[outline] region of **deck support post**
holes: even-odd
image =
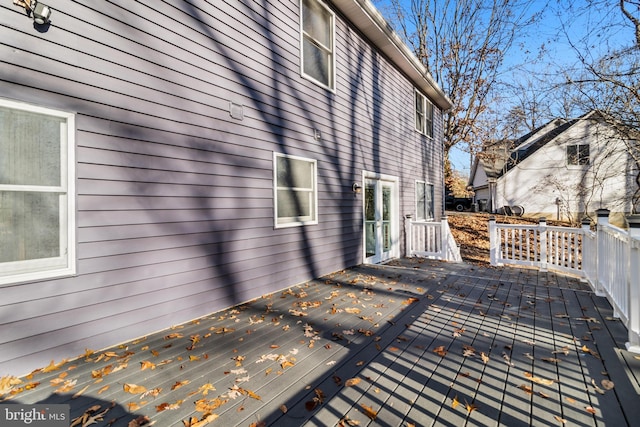
[[[627,216],[627,221],[629,225],[629,268],[627,277],[629,282],[627,285],[628,291],[629,310],[628,327],[628,341],[625,345],[628,351],[636,353],[640,353],[640,215],[636,214]]]

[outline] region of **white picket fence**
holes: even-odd
[[[416,256],[458,262],[462,261],[459,249],[450,231],[447,218],[443,217],[440,222],[415,221],[408,217],[405,224],[406,232],[406,252],[407,256],[412,257]]]
[[[597,231],[590,230],[589,223],[583,223],[582,228],[557,227],[548,226],[543,218],[537,225],[498,224],[493,216],[489,222],[490,248],[490,260],[492,265],[519,265],[539,267],[542,271],[553,270],[578,275],[588,282],[597,295],[607,297],[614,310],[614,316],[620,318],[629,331],[629,340],[626,345],[629,350],[640,353],[640,216],[629,216],[630,227],[629,231],[610,225],[608,219],[609,211],[604,209],[598,211]]]

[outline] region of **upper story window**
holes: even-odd
[[[416,90],[415,93],[415,127],[417,131],[432,138],[433,136],[433,104],[422,94]]]
[[[324,3],[318,0],[301,0],[301,53],[302,62],[301,67],[303,76],[312,80],[331,90],[335,88],[335,57],[334,45],[335,35],[334,31],[335,23],[335,15]]]
[[[416,181],[416,220],[432,220],[434,217],[434,186],[421,181]]]
[[[74,118],[73,114],[0,99],[0,284],[41,279],[75,273],[74,172]]]
[[[573,144],[566,146],[567,160],[567,165],[589,165],[590,161],[589,159],[590,155],[589,144]]]
[[[284,227],[311,224],[317,224],[317,181],[316,160],[274,153],[274,193],[275,227]]]

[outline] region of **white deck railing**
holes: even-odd
[[[608,221],[609,210],[598,210],[597,232],[590,230],[588,222],[581,228],[559,227],[548,226],[543,218],[537,225],[498,224],[493,216],[489,222],[490,248],[491,265],[521,265],[539,267],[542,271],[553,270],[576,274],[589,283],[596,294],[607,298],[614,309],[614,316],[620,318],[629,331],[628,349],[635,352],[640,352],[640,226],[640,221],[636,222],[630,218],[631,227],[629,231],[611,225]]]
[[[447,218],[443,217],[440,222],[414,221],[409,218],[406,219],[406,236],[407,256],[411,257],[415,256],[459,262],[461,261],[460,251],[450,231]]]

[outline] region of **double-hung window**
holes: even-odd
[[[420,221],[432,220],[434,217],[434,186],[421,181],[416,181],[416,219]]]
[[[590,161],[589,159],[590,155],[589,144],[573,144],[571,145],[567,145],[566,149],[567,157],[567,165],[589,165]]]
[[[335,33],[335,15],[324,3],[318,0],[301,0],[301,67],[302,75],[333,91],[335,84],[335,51],[334,47]]]
[[[317,224],[317,164],[315,160],[305,158],[274,153],[274,193],[275,227],[284,227],[311,224]]]
[[[417,131],[429,137],[433,138],[433,104],[422,94],[416,90],[415,93],[415,127]]]
[[[73,114],[0,99],[0,284],[40,279],[64,275],[73,274],[75,269],[74,176],[74,143],[75,121]]]

